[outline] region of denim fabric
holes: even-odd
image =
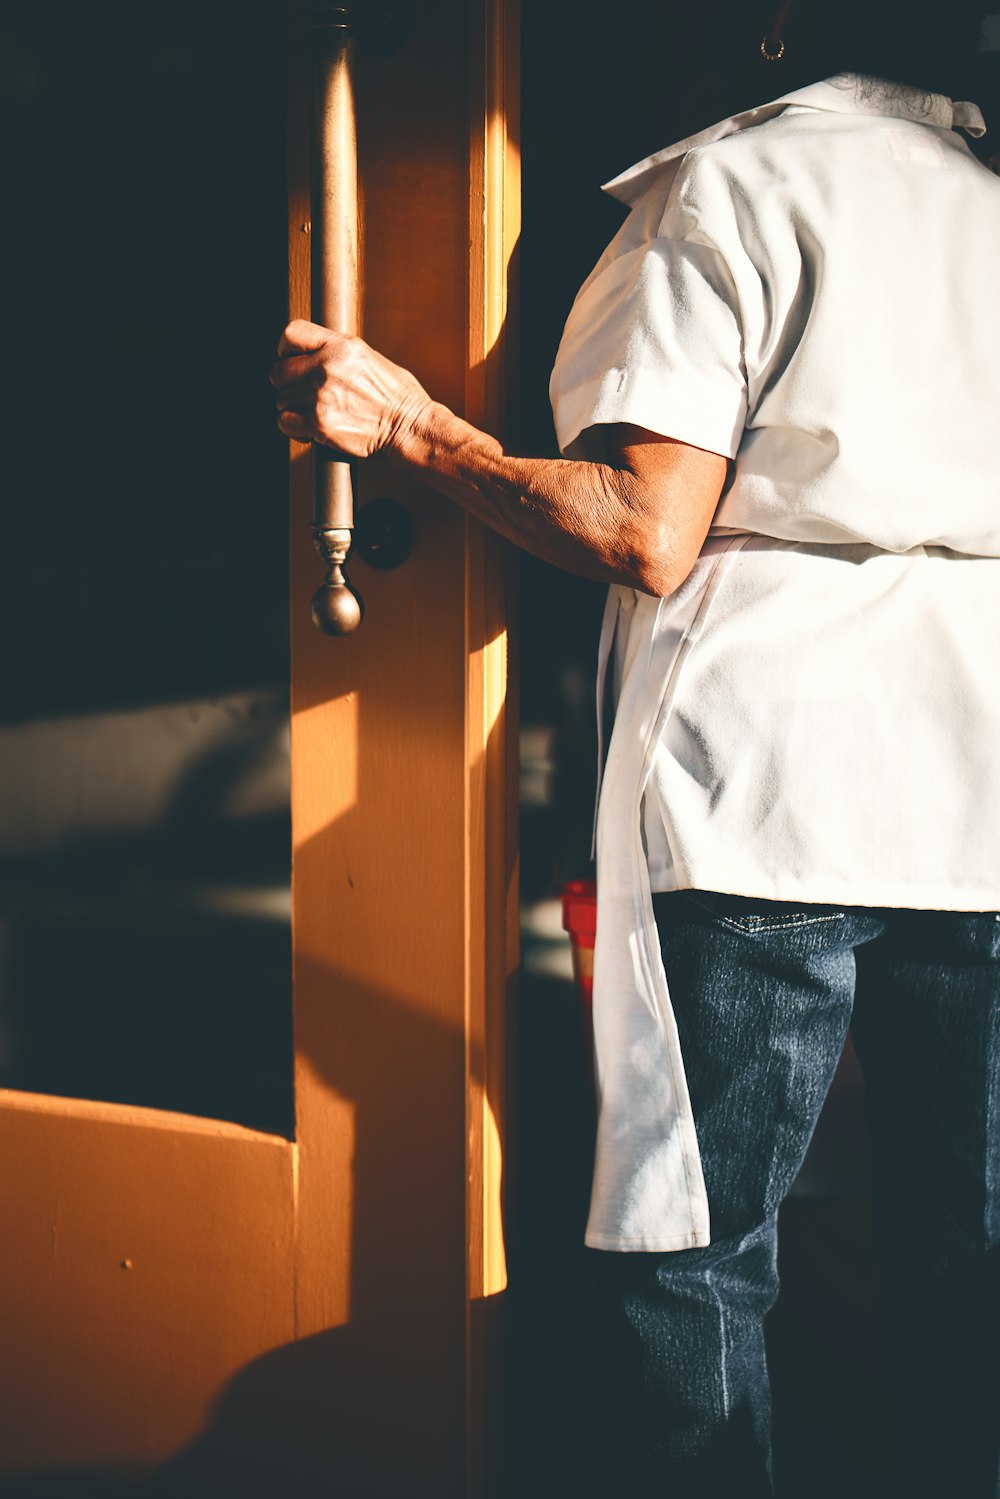
[[[997,1499],[1000,1409],[1000,917],[990,914],[793,906],[699,890],[654,896],[655,913],[685,1062],[711,1210],[713,1241],[707,1248],[664,1254],[592,1254],[604,1314],[605,1362],[614,1377],[623,1493],[634,1499],[763,1499],[770,1494],[770,1407],[762,1323],[777,1294],[776,1223],[778,1206],[796,1177],[850,1025],[864,1071],[878,1178],[881,1243],[900,1384],[917,1470],[928,1499]]]

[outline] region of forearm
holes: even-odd
[[[639,479],[631,472],[605,463],[511,456],[500,443],[433,401],[386,455],[414,471],[508,539],[546,561],[583,576],[653,592],[661,591],[662,577],[657,565],[656,545],[659,529]]]
[[[378,454],[410,468],[505,537],[548,561],[584,576],[633,587],[654,595],[667,595],[688,576],[710,526],[726,475],[727,458],[624,422],[604,427],[605,463],[510,456],[501,444],[432,400],[414,376],[359,340],[300,320],[288,325],[279,343],[279,361],[271,370],[281,430],[292,439],[323,442],[344,455],[366,458]]]

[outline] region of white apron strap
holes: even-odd
[[[745,543],[745,536],[710,542],[683,587],[667,601],[640,597],[630,633],[625,671],[602,783],[597,848],[597,926],[594,981],[594,1020],[599,1113],[594,1179],[586,1243],[601,1249],[652,1251],[677,1250],[709,1243],[709,1211],[693,1116],[655,923],[642,831],[642,801],[656,749],[671,712],[685,658],[703,629],[719,574],[721,554]]]
[[[608,665],[612,652],[621,604],[621,589],[613,584],[609,589],[602,622],[598,653],[596,689],[597,747],[597,768],[595,800],[592,829],[591,860],[596,860],[597,824],[606,748],[606,698]]]

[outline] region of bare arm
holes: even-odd
[[[413,377],[361,342],[300,321],[285,330],[271,379],[278,391],[279,425],[286,435],[302,441],[320,441],[354,457],[380,454],[411,469],[512,541],[552,563],[582,575],[629,586],[657,595],[672,592],[690,572],[712,521],[726,475],[727,458],[628,425],[608,427],[602,461],[526,458],[507,454],[500,443],[432,400]]]

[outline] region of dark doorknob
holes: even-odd
[[[413,547],[414,529],[410,513],[392,498],[376,498],[363,507],[357,519],[351,553],[376,570],[391,570],[400,566],[409,558]]]

